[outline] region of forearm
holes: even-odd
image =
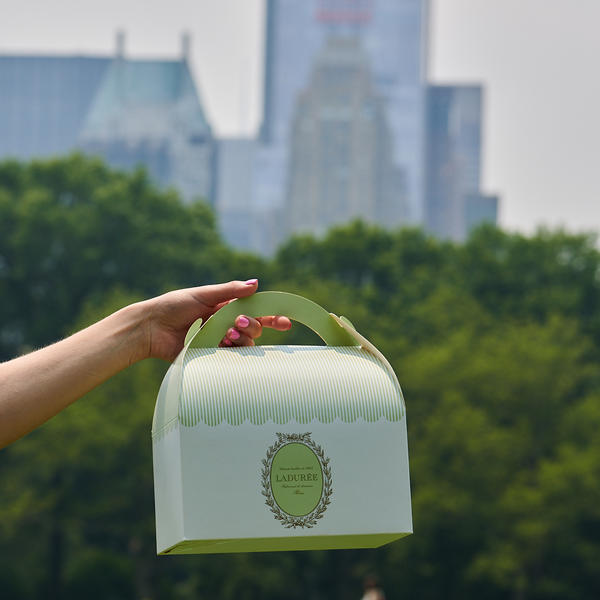
[[[7,445],[33,429],[110,377],[144,356],[145,326],[145,303],[139,303],[125,308],[60,342],[0,365],[0,447]]]

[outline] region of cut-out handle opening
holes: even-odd
[[[319,305],[301,296],[285,292],[268,291],[256,293],[249,297],[236,300],[223,307],[213,315],[203,324],[198,321],[191,326],[186,339],[186,343],[191,348],[208,348],[217,347],[225,334],[227,329],[231,327],[236,317],[241,314],[254,317],[274,315],[283,315],[306,326],[312,330],[329,346],[354,346],[358,345],[357,341],[342,327],[338,323],[334,317]]]

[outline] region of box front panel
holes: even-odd
[[[342,423],[339,419],[329,424],[314,422],[310,424],[220,425],[181,427],[184,536],[186,540],[217,540],[230,539],[410,533],[412,529],[406,424],[404,418],[394,424],[387,421]]]

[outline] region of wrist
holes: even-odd
[[[113,314],[118,319],[119,325],[119,330],[124,337],[125,341],[123,346],[127,351],[127,357],[128,365],[138,362],[150,356],[151,340],[151,320],[152,308],[149,300],[128,305]]]

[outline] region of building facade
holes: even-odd
[[[299,93],[293,115],[290,139],[290,157],[285,217],[287,233],[307,232],[322,236],[331,226],[357,218],[373,223],[380,223],[392,226],[402,223],[406,216],[406,192],[403,172],[392,160],[393,141],[383,100],[374,91],[369,58],[358,38],[352,35],[329,37],[317,56],[307,87]]]
[[[308,142],[297,129],[302,94],[306,95],[322,51],[331,39],[352,38],[360,48],[370,69],[372,95],[378,98],[378,110],[385,122],[387,132],[378,138],[388,137],[387,161],[393,166],[392,172],[402,180],[402,193],[397,195],[393,221],[381,224],[421,223],[423,218],[424,107],[427,53],[428,0],[267,0],[263,121],[255,151],[252,196],[253,206],[265,223],[280,223],[290,201],[295,204],[300,194],[298,172],[307,166],[296,165],[302,146]],[[275,247],[290,229],[270,225],[262,234],[263,247]],[[340,110],[347,112],[354,109],[337,103]],[[350,206],[355,200],[348,199],[343,205]],[[372,161],[373,157],[364,155],[366,162]],[[319,202],[330,202],[321,195]],[[269,239],[270,232],[275,232],[275,239]],[[374,201],[363,195],[364,202]]]
[[[263,125],[261,129],[261,142],[273,146],[281,164],[287,165],[293,114],[298,95],[307,86],[317,55],[330,37],[350,35],[356,38],[363,47],[371,65],[375,92],[383,99],[392,139],[391,149],[393,162],[405,172],[409,214],[406,219],[417,224],[422,221],[422,211],[424,136],[424,97],[427,74],[428,25],[429,0],[308,0],[301,2],[290,0],[267,0]],[[284,196],[283,188],[279,193],[280,203]]]
[[[214,141],[193,81],[185,54],[180,60],[132,60],[118,54],[108,68],[79,135],[78,144],[87,153],[100,155],[110,164],[116,167],[129,169],[141,164],[145,166],[154,180],[163,186],[172,186],[178,189],[185,200],[190,201],[196,198],[213,198]]]
[[[468,235],[472,230],[485,223],[493,225],[497,225],[498,219],[498,212],[499,200],[497,196],[484,194],[471,194],[467,196],[465,204],[465,234]]]
[[[463,240],[471,228],[482,220],[496,222],[497,198],[481,195],[481,177],[483,90],[481,86],[430,85],[427,92],[426,161],[427,174],[425,189],[425,224],[427,229],[437,236],[457,240]]]
[[[21,160],[65,154],[76,149],[78,136],[111,61],[109,57],[57,56],[28,56],[6,55],[0,57],[0,158],[13,158]]]
[[[111,166],[126,170],[141,166],[146,168],[151,178],[160,186],[174,186],[187,202],[200,197],[211,201],[214,197],[214,140],[188,65],[189,39],[184,35],[181,59],[173,60],[147,60],[129,59],[124,56],[124,36],[118,34],[116,55],[112,57],[84,57],[8,56],[0,57],[0,158],[9,157],[24,159],[49,157],[78,150],[103,157]]]

